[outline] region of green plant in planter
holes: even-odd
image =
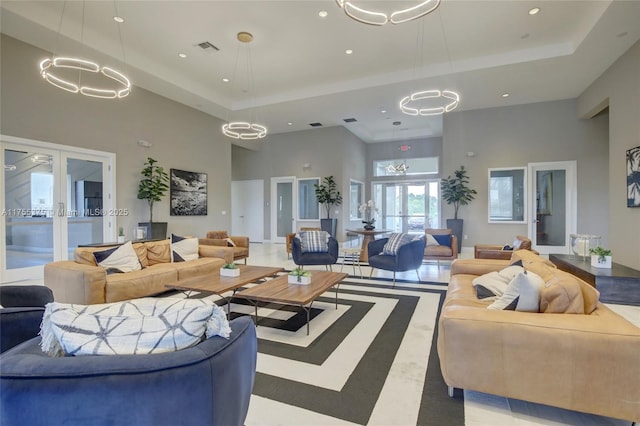
[[[169,188],[169,175],[164,171],[163,167],[156,165],[157,161],[150,157],[148,157],[144,168],[140,171],[143,177],[139,183],[137,198],[147,200],[150,210],[149,223],[153,223],[153,206],[155,202],[159,202],[166,193]]]
[[[315,194],[317,198],[318,202],[324,205],[327,213],[327,219],[331,218],[330,217],[331,209],[332,206],[341,204],[343,199],[341,193],[337,189],[337,185],[335,181],[333,176],[329,176],[324,178],[320,185],[314,183],[315,190]]]
[[[238,269],[238,265],[235,263],[226,263],[221,267],[224,269]]]
[[[447,203],[454,206],[454,219],[458,219],[458,210],[461,205],[466,205],[474,199],[477,191],[468,187],[469,179],[466,171],[463,165],[461,165],[459,170],[454,171],[454,176],[449,176],[441,180],[441,187],[442,197]]]
[[[302,281],[302,277],[309,277],[310,273],[309,272],[304,270],[300,267],[297,267],[288,273],[290,274],[288,275],[297,277],[297,281],[300,282]]]
[[[123,227],[121,226],[118,231],[118,236],[124,237],[125,236]]]
[[[590,254],[599,256],[598,257],[598,262],[601,263],[605,263],[606,261],[606,256],[610,256],[612,255],[612,251],[610,249],[606,249],[600,246],[596,246],[595,248],[591,248],[590,250]]]

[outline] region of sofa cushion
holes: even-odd
[[[544,313],[556,313],[583,314],[585,311],[584,301],[580,284],[576,279],[569,275],[558,274],[546,283],[542,289],[540,303],[540,311]]]
[[[392,233],[389,237],[382,250],[382,254],[386,255],[395,256],[400,248],[404,245],[412,241],[414,237],[408,234],[402,233]]]
[[[434,236],[434,235],[427,233],[426,234],[426,246],[436,246],[440,245],[439,243]]]
[[[123,273],[130,272],[142,269],[141,265],[136,253],[133,248],[131,242],[128,242],[123,245],[105,250],[92,252],[98,266],[100,266],[106,269],[108,274],[113,273]]]
[[[451,234],[434,234],[433,236],[437,242],[441,245],[447,246],[451,247]]]
[[[164,299],[144,298],[131,301],[106,304],[86,305],[63,304],[54,302],[47,304],[41,329],[43,351],[51,355],[127,355],[160,353],[179,350],[196,345],[206,334],[207,338],[217,335],[228,338],[230,330],[224,310],[211,301],[200,299]]]
[[[329,233],[322,231],[301,231],[299,237],[301,244],[301,252],[304,253],[310,252],[311,253],[317,253],[319,252],[324,253],[328,252],[328,247]]]
[[[557,266],[550,261],[529,250],[524,250],[520,249],[513,252],[511,258],[512,261],[522,260],[524,268],[528,268],[531,263],[540,262],[550,267],[555,269]]]
[[[169,238],[164,240],[148,242],[144,243],[147,248],[147,255],[149,266],[151,266],[160,263],[171,263],[171,250]]]
[[[540,299],[540,295],[544,282],[541,277],[531,272],[520,272],[512,279],[501,297],[488,306],[488,309],[497,310],[505,310],[509,309],[526,312],[539,312]]]
[[[451,257],[453,254],[452,248],[450,246],[440,245],[432,245],[430,246],[426,246],[425,251],[425,256],[434,256]]]
[[[198,248],[198,239],[191,237],[183,237],[172,234],[171,237],[171,248],[172,262],[183,262],[198,259],[199,255]]]

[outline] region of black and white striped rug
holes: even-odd
[[[398,280],[394,289],[389,280],[350,277],[339,286],[337,310],[334,290],[329,291],[312,304],[310,334],[306,335],[306,313],[298,307],[262,303],[258,309],[258,365],[252,400],[246,425],[280,424],[285,425],[391,424],[402,425],[464,425],[464,402],[461,393],[450,399],[440,372],[436,350],[437,320],[446,289],[446,283],[415,282]],[[231,317],[254,314],[254,306],[235,298],[231,305]],[[190,297],[209,297],[224,306],[224,300],[214,295],[194,294]],[[162,296],[183,297],[181,293],[169,293]]]

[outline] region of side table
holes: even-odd
[[[343,257],[340,271],[341,273],[345,265],[345,261],[348,260],[351,262],[353,269],[353,275],[356,275],[355,267],[357,263],[359,269],[361,278],[363,278],[363,275],[361,267],[360,256],[362,249],[360,248],[342,248]]]

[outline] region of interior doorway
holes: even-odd
[[[414,234],[424,234],[424,228],[439,227],[440,215],[439,181],[433,181],[395,182],[374,183],[373,188],[374,199],[379,209],[377,227],[393,231]]]
[[[264,181],[260,179],[258,180],[232,181],[231,225],[232,235],[241,235],[248,236],[250,242],[263,242],[264,238]]]
[[[271,178],[271,234],[270,241],[277,243],[285,243],[287,234],[294,232],[296,228],[294,207],[297,205],[297,198],[295,188],[296,177],[292,176],[287,177],[277,177]]]

